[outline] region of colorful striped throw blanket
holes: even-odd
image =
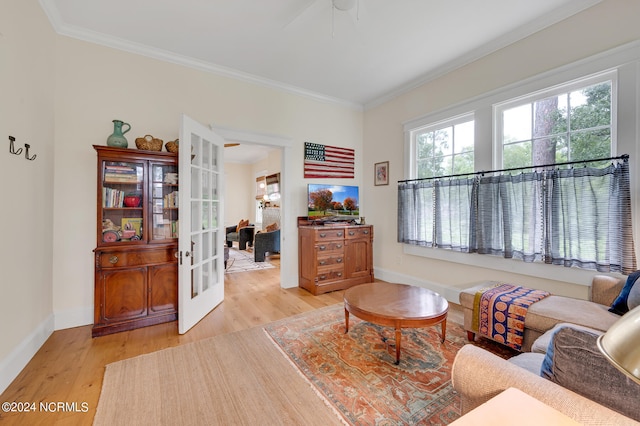
[[[525,316],[530,305],[548,296],[549,292],[508,284],[497,284],[491,287],[483,289],[477,292],[474,299],[473,331],[520,351],[523,340]]]

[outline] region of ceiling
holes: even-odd
[[[327,99],[365,106],[408,89],[441,73],[478,58],[591,6],[601,0],[354,0],[354,9],[347,11],[334,10],[331,0],[96,0],[39,0],[57,32],[74,37],[210,70],[219,73]]]
[[[224,162],[227,163],[253,164],[267,158],[269,152],[280,149],[265,145],[247,144],[243,143],[238,145],[230,146],[224,148]]]
[[[317,99],[349,105],[362,109],[375,106],[442,74],[479,58],[596,4],[597,0],[335,0],[340,3],[353,3],[355,7],[346,11],[336,10],[330,0],[39,0],[56,32],[60,34],[299,94]]]

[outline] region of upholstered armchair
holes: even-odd
[[[226,242],[228,247],[231,248],[233,244],[233,241],[237,241],[239,246],[239,250],[246,250],[248,243],[249,247],[253,247],[254,235],[255,229],[253,225],[245,226],[237,230],[237,225],[226,227]]]
[[[280,253],[280,229],[272,231],[268,232],[262,231],[255,234],[254,241],[255,241],[254,248],[254,262],[265,262],[265,253]]]

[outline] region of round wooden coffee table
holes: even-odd
[[[344,298],[346,332],[349,331],[349,313],[365,321],[384,326],[394,327],[396,344],[396,364],[399,364],[401,347],[401,329],[425,327],[441,324],[441,342],[445,342],[446,324],[448,309],[448,302],[442,296],[428,289],[409,285],[380,282],[356,285],[345,291]]]

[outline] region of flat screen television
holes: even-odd
[[[335,220],[352,220],[359,217],[359,186],[353,186],[326,184],[308,184],[308,215],[309,219]]]

